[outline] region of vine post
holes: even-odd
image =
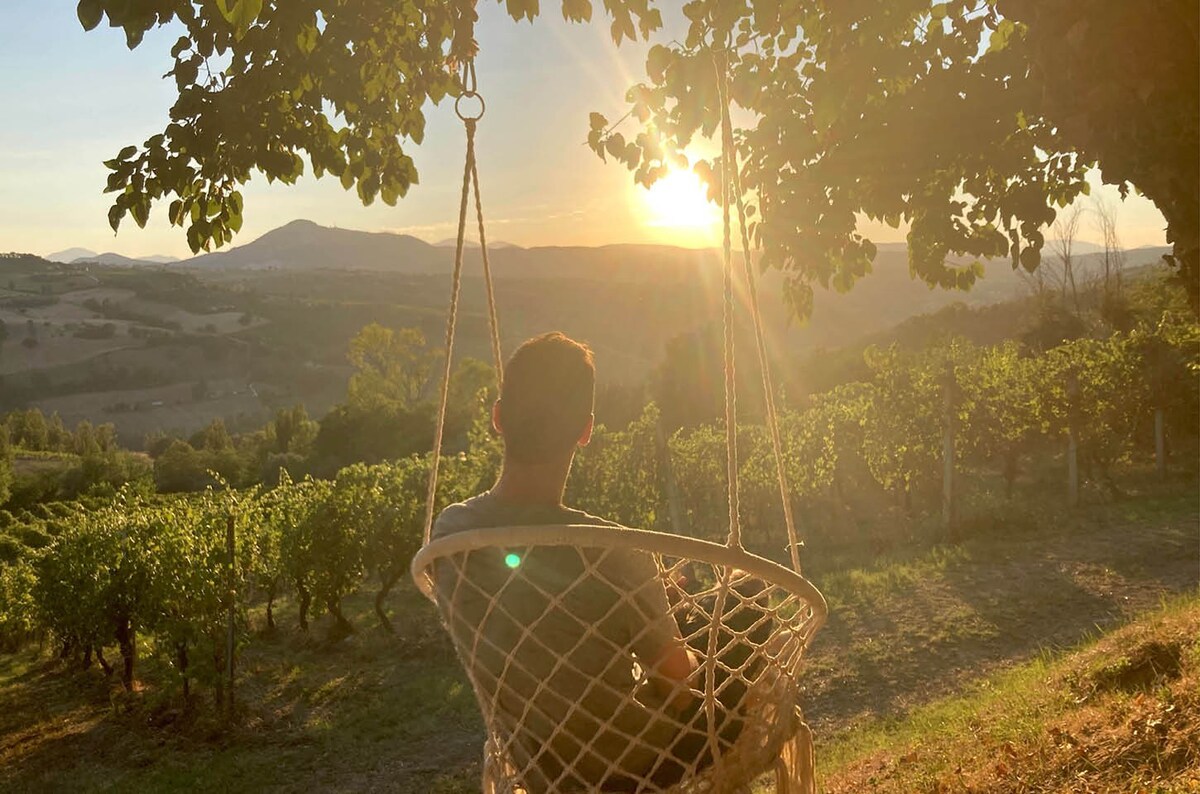
[[[685,534],[684,523],[684,513],[674,476],[671,458],[670,445],[663,424],[661,413],[655,425],[655,432],[656,450],[659,458],[671,523],[671,531],[680,534]]]
[[[227,578],[227,593],[228,605],[226,655],[226,671],[228,691],[226,702],[226,720],[232,723],[234,711],[234,680],[235,670],[234,661],[235,639],[235,571],[236,567],[235,548],[235,515],[231,512],[227,517],[226,528],[226,546],[228,567]]]
[[[957,495],[955,491],[955,459],[954,416],[956,404],[956,383],[953,362],[947,361],[943,378],[944,413],[943,418],[943,466],[942,517],[943,527],[951,542],[959,542],[957,515]]]
[[[1067,423],[1068,439],[1066,456],[1068,487],[1068,503],[1071,508],[1079,505],[1078,436],[1080,386],[1077,372],[1072,368],[1066,374]]]
[[[1160,480],[1165,480],[1167,475],[1165,433],[1165,419],[1163,407],[1159,404],[1155,406],[1154,421],[1156,465],[1156,471]]]
[[[1160,480],[1165,480],[1167,476],[1165,412],[1164,404],[1166,399],[1164,364],[1164,351],[1160,339],[1156,336],[1151,339],[1152,343],[1150,356],[1153,376],[1154,424],[1154,434],[1156,473]]]

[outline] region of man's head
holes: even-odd
[[[557,331],[529,339],[516,350],[506,365],[500,397],[494,411],[494,423],[504,439],[507,457],[515,462],[529,464],[557,462],[572,454],[576,446],[586,444],[590,439],[593,421],[595,372],[592,353],[588,347]]]

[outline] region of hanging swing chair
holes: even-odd
[[[724,336],[729,532],[725,545],[684,536],[610,526],[572,525],[513,526],[464,531],[430,542],[460,292],[468,202],[473,193],[488,304],[492,352],[502,378],[500,341],[475,156],[475,131],[484,109],[471,62],[463,68],[463,92],[454,108],[466,127],[466,155],[445,347],[446,353],[427,496],[424,545],[412,562],[413,580],[436,605],[476,695],[486,731],[482,772],[483,794],[541,794],[598,791],[734,794],[749,791],[754,780],[774,770],[779,794],[814,792],[812,737],[798,706],[802,654],[828,615],[824,597],[801,574],[798,537],[791,506],[745,222],[745,211],[728,106],[726,68],[716,57],[722,104],[722,196],[724,239]],[[733,264],[729,205],[738,208],[748,293],[790,553],[791,569],[747,551],[742,545],[739,519],[733,329]],[[616,632],[614,626],[636,624],[648,597],[614,572],[632,558],[655,567],[668,610],[698,666],[687,684],[689,705],[656,695],[636,631]],[[462,102],[478,102],[476,114],[464,112]],[[590,704],[620,702],[597,713]],[[610,653],[596,654],[597,642]]]

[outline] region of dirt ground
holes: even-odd
[[[1123,515],[1120,505],[1094,510],[1092,516],[1045,533],[967,543],[963,554],[939,567],[934,566],[860,592],[829,592],[830,619],[811,647],[806,679],[812,682],[804,705],[806,716],[819,735],[848,728],[858,720],[902,714],[908,708],[951,693],[998,668],[1035,657],[1039,652],[1072,646],[1161,603],[1164,596],[1200,587],[1200,510],[1194,496],[1180,502],[1181,510],[1156,516]]]

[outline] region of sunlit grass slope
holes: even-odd
[[[1200,792],[1200,597],[1194,594],[1173,600],[1162,609],[1069,654],[1045,657],[978,682],[967,693],[919,708],[904,720],[878,722],[845,732],[824,747],[819,763],[824,792]]]

